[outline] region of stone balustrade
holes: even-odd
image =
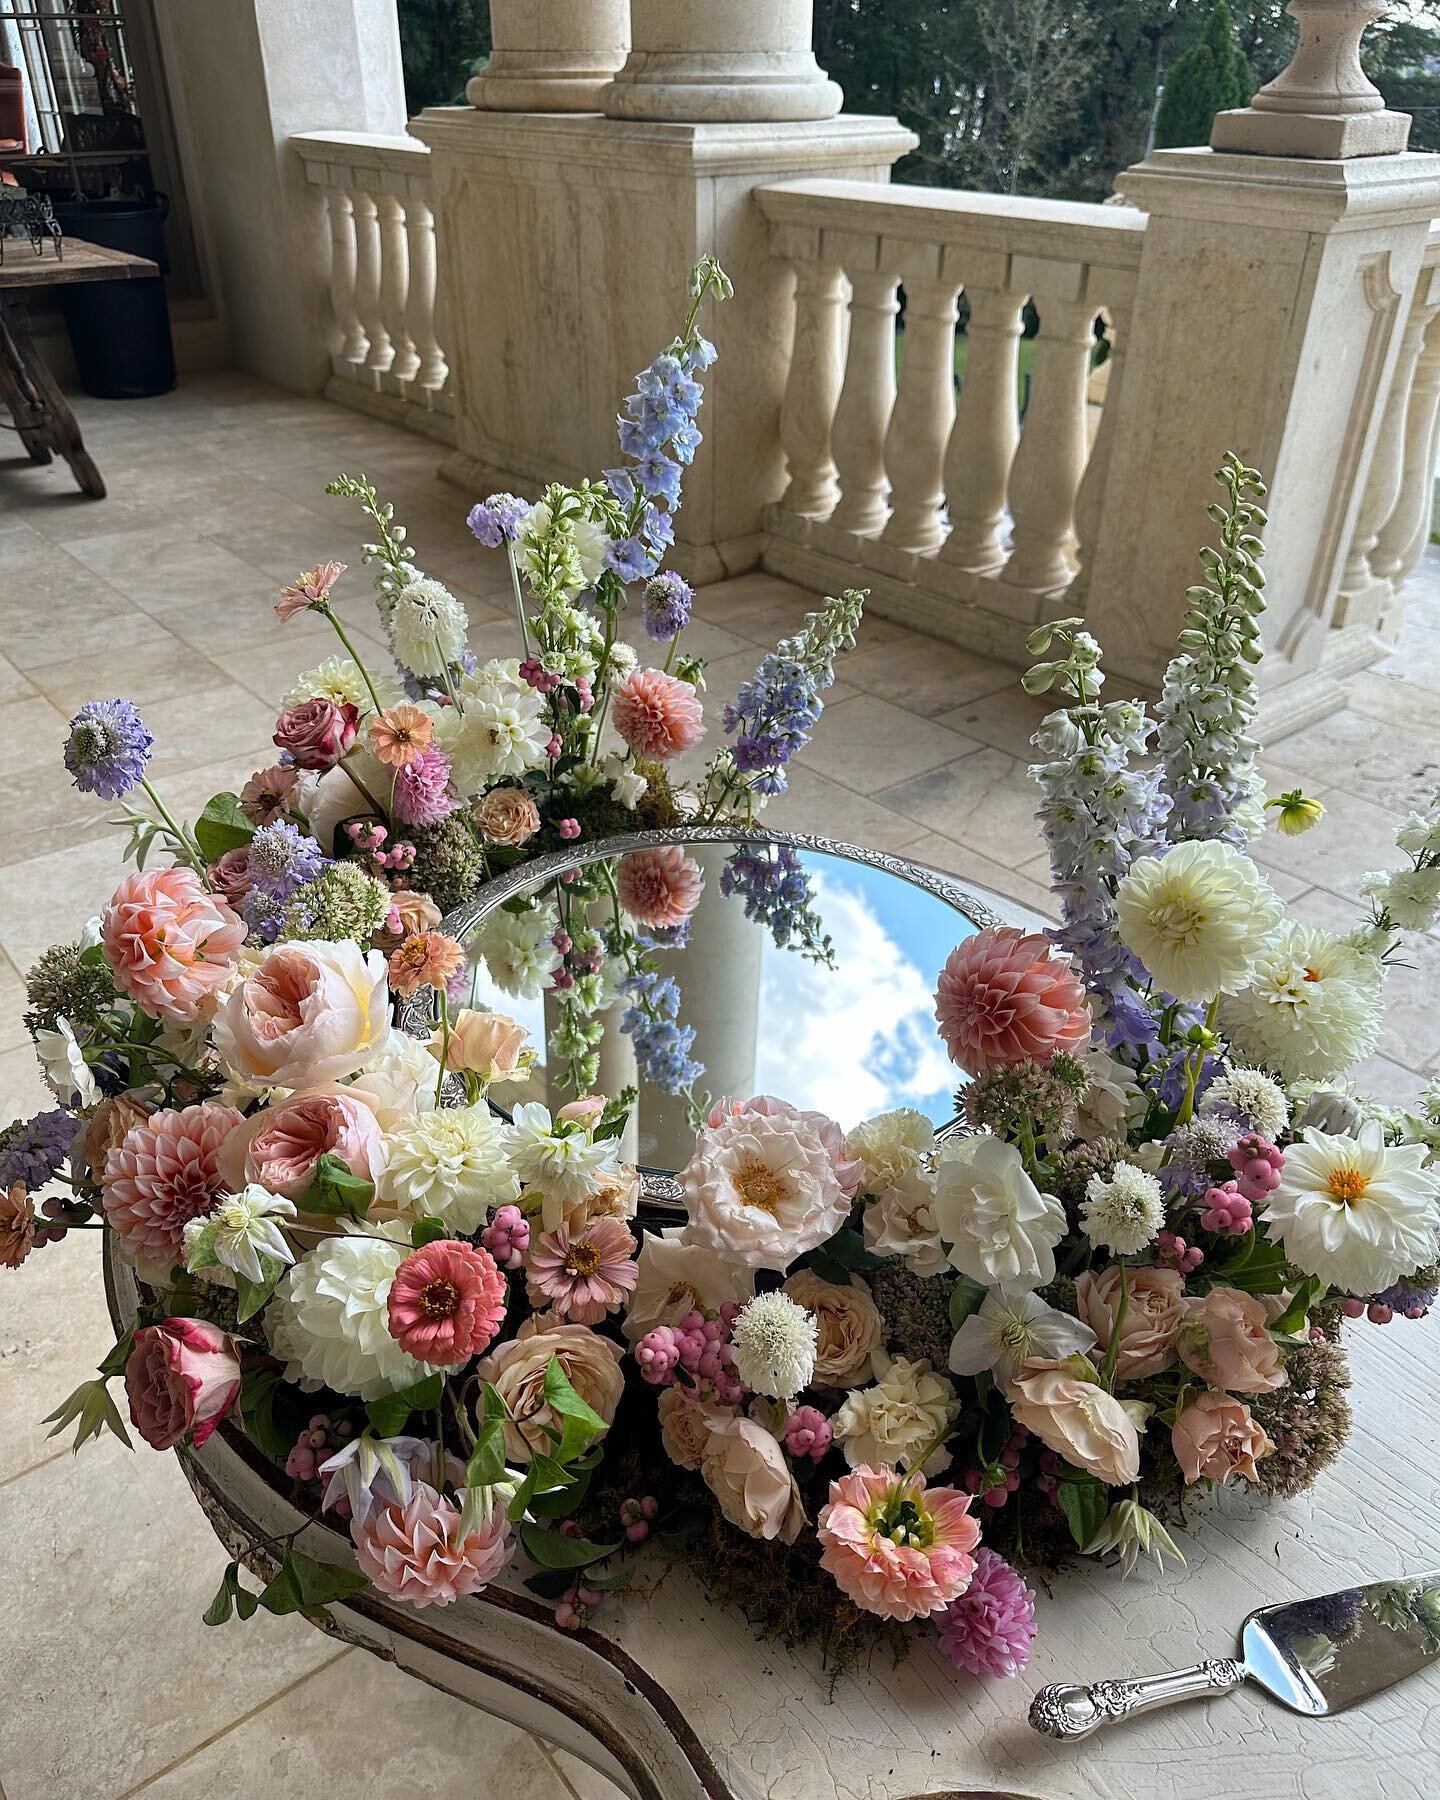
[[[429,147],[410,137],[338,132],[307,132],[290,138],[311,183],[321,191],[329,234],[329,350],[333,374],[326,390],[330,397],[425,432],[449,443],[454,441],[454,405],[445,350],[442,299],[438,285]]]
[[[759,189],[773,254],[794,271],[794,348],[779,426],[789,482],[768,515],[767,568],[828,591],[860,580],[870,585],[874,610],[975,648],[1018,659],[1026,633],[1063,600],[1068,610],[1078,600],[1087,545],[1098,527],[1113,419],[1146,217],[1133,209],[846,181],[798,181]],[[1020,349],[1027,301],[1039,316],[1021,421]],[[1090,401],[1099,320],[1110,346],[1102,406]],[[956,393],[957,305],[967,305],[964,376]]]

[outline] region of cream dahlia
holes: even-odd
[[[543,993],[551,975],[563,959],[551,940],[560,925],[553,907],[539,905],[517,915],[499,908],[486,920],[472,940],[492,979],[501,990],[512,997],[536,999]]]
[[[1064,1205],[1055,1197],[1037,1190],[1014,1146],[985,1133],[948,1145],[936,1173],[935,1221],[941,1237],[950,1244],[949,1261],[964,1274],[986,1286],[997,1285],[1010,1294],[1029,1291],[1055,1280],[1054,1249],[1067,1231]]]
[[[437,724],[437,740],[450,758],[454,783],[459,793],[477,793],[498,779],[513,780],[544,764],[551,731],[545,700],[538,692],[517,682],[489,678],[484,669],[461,683],[460,694],[464,707],[463,716],[450,707],[444,710]]]
[[[833,1236],[846,1221],[850,1203],[823,1142],[803,1122],[752,1112],[730,1113],[699,1131],[694,1155],[679,1176],[690,1221],[685,1238],[753,1268],[766,1268],[783,1273],[798,1256]]]
[[[976,1565],[972,1553],[980,1539],[980,1527],[969,1513],[971,1496],[949,1488],[927,1489],[923,1475],[902,1477],[895,1469],[862,1467],[831,1483],[828,1502],[818,1514],[817,1534],[823,1547],[821,1564],[855,1605],[883,1617],[900,1621],[927,1616],[943,1609],[966,1590]]]
[[[128,1257],[167,1269],[184,1256],[184,1228],[188,1220],[210,1212],[225,1186],[219,1169],[221,1145],[241,1121],[241,1114],[226,1105],[207,1101],[184,1109],[157,1112],[131,1127],[119,1146],[108,1154],[102,1179],[103,1205],[106,1216]]]
[[[1137,858],[1118,886],[1115,897],[1117,927],[1122,942],[1137,957],[1159,988],[1181,1000],[1208,1000],[1218,993],[1235,993],[1246,984],[1265,937],[1281,922],[1282,903],[1251,858],[1227,843],[1211,840],[1182,842],[1160,857]]]
[[[442,1109],[421,1115],[396,1129],[385,1141],[387,1160],[380,1185],[381,1200],[394,1216],[411,1221],[424,1216],[435,1217],[468,1235],[479,1229],[492,1209],[518,1199],[520,1185],[507,1155],[507,1130],[483,1102],[472,1106]]]
[[[414,1481],[407,1499],[373,1507],[352,1518],[351,1533],[359,1569],[381,1593],[419,1608],[452,1603],[456,1598],[481,1591],[502,1570],[513,1548],[505,1507],[495,1505],[485,1523],[467,1532],[461,1529],[464,1489],[453,1502],[424,1481]]]
[[[1220,1023],[1236,1048],[1288,1081],[1331,1078],[1374,1052],[1381,1022],[1383,969],[1378,960],[1325,929],[1289,920],[1262,945],[1248,983],[1223,1004]]]
[[[952,1061],[972,1075],[1026,1060],[1048,1062],[1057,1051],[1075,1051],[1089,1041],[1091,1017],[1084,986],[1066,959],[1055,954],[1048,938],[1012,927],[988,927],[953,949],[940,975],[936,995],[936,1018]]]

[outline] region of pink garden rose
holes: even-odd
[[[724,1117],[750,1114],[799,1124],[820,1141],[828,1156],[837,1182],[848,1198],[854,1199],[864,1178],[865,1167],[862,1161],[847,1154],[844,1131],[837,1122],[819,1111],[799,1109],[787,1100],[769,1094],[759,1094],[745,1100],[721,1099],[712,1104],[707,1123],[716,1127]]]
[[[701,1454],[700,1472],[728,1521],[752,1537],[794,1544],[805,1522],[803,1504],[781,1446],[771,1432],[746,1417],[720,1418],[709,1430]]]
[[[335,1155],[358,1177],[377,1183],[387,1161],[380,1125],[367,1095],[335,1084],[326,1088],[292,1096],[257,1111],[224,1142],[220,1157],[220,1170],[228,1185],[236,1190],[251,1182],[259,1185],[297,1202],[313,1180],[317,1163],[323,1154]]]
[[[1262,1300],[1233,1288],[1215,1287],[1201,1299],[1189,1302],[1175,1345],[1184,1364],[1215,1387],[1241,1393],[1266,1392],[1286,1385],[1288,1378],[1277,1346],[1269,1333],[1266,1308]]]
[[[973,1496],[944,1486],[927,1490],[924,1475],[903,1476],[894,1468],[861,1466],[830,1484],[828,1503],[819,1512],[816,1531],[823,1548],[821,1564],[856,1605],[881,1617],[903,1621],[935,1614],[965,1592],[975,1568],[974,1552],[981,1529],[969,1511]]]
[[[352,940],[279,943],[270,949],[259,966],[234,988],[217,1015],[213,1035],[221,1059],[238,1076],[257,1083],[301,1090],[340,1080],[368,1064],[382,1052],[389,1027],[389,994],[384,956],[378,952],[365,953]]]
[[[1176,1270],[1158,1267],[1128,1268],[1125,1278],[1128,1296],[1114,1372],[1117,1384],[1141,1379],[1162,1372],[1175,1362],[1175,1340],[1184,1315],[1184,1279]],[[1085,1271],[1075,1278],[1078,1317],[1094,1331],[1100,1353],[1109,1349],[1120,1298],[1120,1270],[1113,1264],[1100,1273]]]
[[[250,850],[247,844],[231,848],[208,866],[207,876],[211,890],[232,906],[238,907],[253,885],[250,867]]]
[[[123,1373],[132,1421],[146,1442],[158,1450],[167,1450],[188,1437],[199,1448],[239,1397],[241,1371],[238,1350],[228,1335],[215,1325],[199,1319],[171,1318],[138,1330]]]
[[[705,733],[701,702],[692,684],[656,669],[636,668],[615,691],[613,713],[616,730],[638,757],[664,762],[672,759],[699,742]]]
[[[1257,1461],[1274,1447],[1264,1430],[1253,1418],[1245,1402],[1210,1388],[1192,1399],[1178,1415],[1172,1428],[1172,1449],[1188,1483],[1203,1477],[1221,1482],[1236,1474],[1253,1483],[1258,1480]]]
[[[311,770],[328,770],[337,764],[354,743],[358,731],[359,711],[353,703],[338,704],[330,698],[322,696],[302,702],[280,716],[272,741],[292,757],[296,767]]]
[[[973,1076],[1026,1060],[1048,1063],[1057,1051],[1077,1052],[1090,1041],[1091,1017],[1083,983],[1065,958],[1054,954],[1048,938],[1012,927],[990,927],[965,941],[952,952],[938,981],[935,1016],[952,1061]]]
[[[453,1015],[447,1043],[442,1032],[436,1031],[430,1042],[431,1053],[439,1060],[443,1042],[446,1066],[455,1072],[468,1071],[488,1083],[504,1083],[525,1078],[535,1059],[526,1029],[506,1015],[465,1007]]]
[[[173,1023],[188,1024],[198,1016],[209,996],[229,978],[231,966],[246,935],[246,926],[225,901],[210,894],[191,869],[178,867],[134,873],[123,879],[101,917],[102,950],[118,987],[148,1013]]]
[[[1065,1461],[1096,1476],[1109,1485],[1127,1485],[1137,1480],[1139,1471],[1139,1439],[1136,1426],[1119,1401],[1096,1384],[1062,1373],[1059,1368],[1024,1364],[1020,1378],[1004,1389],[1015,1422],[1023,1425]]]

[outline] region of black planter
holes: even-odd
[[[77,284],[58,288],[82,386],[89,394],[104,398],[137,398],[168,392],[177,382],[164,282],[158,277]],[[163,230],[168,205],[165,201],[86,200],[55,201],[53,209],[66,235],[153,260],[163,273],[167,266]]]

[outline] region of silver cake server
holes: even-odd
[[[1183,1670],[1140,1679],[1047,1685],[1037,1693],[1029,1711],[1030,1725],[1046,1735],[1067,1740],[1087,1737],[1106,1722],[1187,1698],[1229,1692],[1250,1681],[1293,1711],[1317,1717],[1340,1712],[1387,1688],[1440,1656],[1440,1569],[1411,1578],[1383,1581],[1307,1600],[1264,1607],[1246,1618],[1241,1632],[1241,1659],[1215,1658]]]

